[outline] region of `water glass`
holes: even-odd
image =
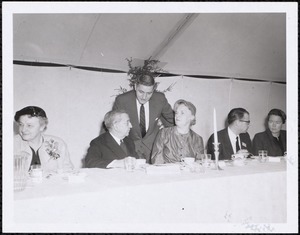
[[[203,163],[203,162],[205,158],[205,156],[206,155],[202,154],[197,153],[195,157],[195,161],[198,163]]]
[[[210,167],[211,159],[211,154],[204,154],[204,159],[203,160],[205,167],[209,167],[208,168]]]
[[[127,157],[124,159],[124,163],[126,171],[132,172],[135,168],[136,163],[136,159],[133,157],[129,157],[131,156]]]
[[[192,171],[190,172],[197,173],[205,173],[205,166],[198,162],[194,162],[190,169]]]
[[[43,172],[42,168],[40,164],[35,164],[37,165],[31,165],[30,170],[30,176],[32,180],[33,183],[42,183],[43,177]]]
[[[261,162],[266,162],[267,160],[268,153],[267,150],[260,150],[258,151],[259,159]]]
[[[144,167],[146,163],[146,159],[136,159],[136,161],[135,168],[139,168],[139,169],[143,167],[143,165]]]
[[[28,172],[26,168],[26,163],[28,159],[28,155],[27,157],[26,153],[21,153],[19,154],[15,154],[14,157],[14,191],[21,191],[25,189],[27,181],[28,176]]]

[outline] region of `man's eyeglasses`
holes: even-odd
[[[250,120],[248,121],[243,120],[239,120],[239,121],[244,122],[248,124],[250,124]]]

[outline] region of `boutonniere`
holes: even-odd
[[[49,154],[50,158],[51,160],[51,158],[55,160],[59,158],[60,158],[60,156],[58,146],[59,145],[57,141],[56,143],[53,139],[48,140],[50,141],[45,141],[46,148],[46,152]]]
[[[159,128],[160,129],[164,128],[164,126],[162,122],[159,118],[156,118],[155,121],[157,121],[157,125]]]
[[[247,147],[246,143],[242,142],[242,146]]]

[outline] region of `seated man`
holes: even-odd
[[[92,140],[85,159],[86,167],[89,168],[106,168],[112,165],[118,166],[124,166],[123,159],[128,156],[137,157],[135,150],[134,142],[127,137],[132,126],[128,115],[125,111],[119,110],[115,110],[107,113],[104,118],[104,123],[109,132],[107,132],[102,134],[96,138]]]
[[[249,112],[242,108],[233,108],[229,113],[227,119],[228,127],[222,130],[217,132],[218,138],[219,144],[220,142],[219,149],[219,160],[230,160],[232,154],[239,152],[245,152],[246,149],[251,154],[251,140],[249,134],[247,133],[250,123],[250,117]],[[208,140],[207,149],[207,153],[212,155],[212,159],[215,159],[214,150],[214,143],[213,145],[214,138],[213,133]]]

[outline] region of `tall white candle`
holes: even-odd
[[[216,111],[214,107],[213,119],[214,117],[214,143],[217,144],[218,144],[217,128],[216,115]]]

